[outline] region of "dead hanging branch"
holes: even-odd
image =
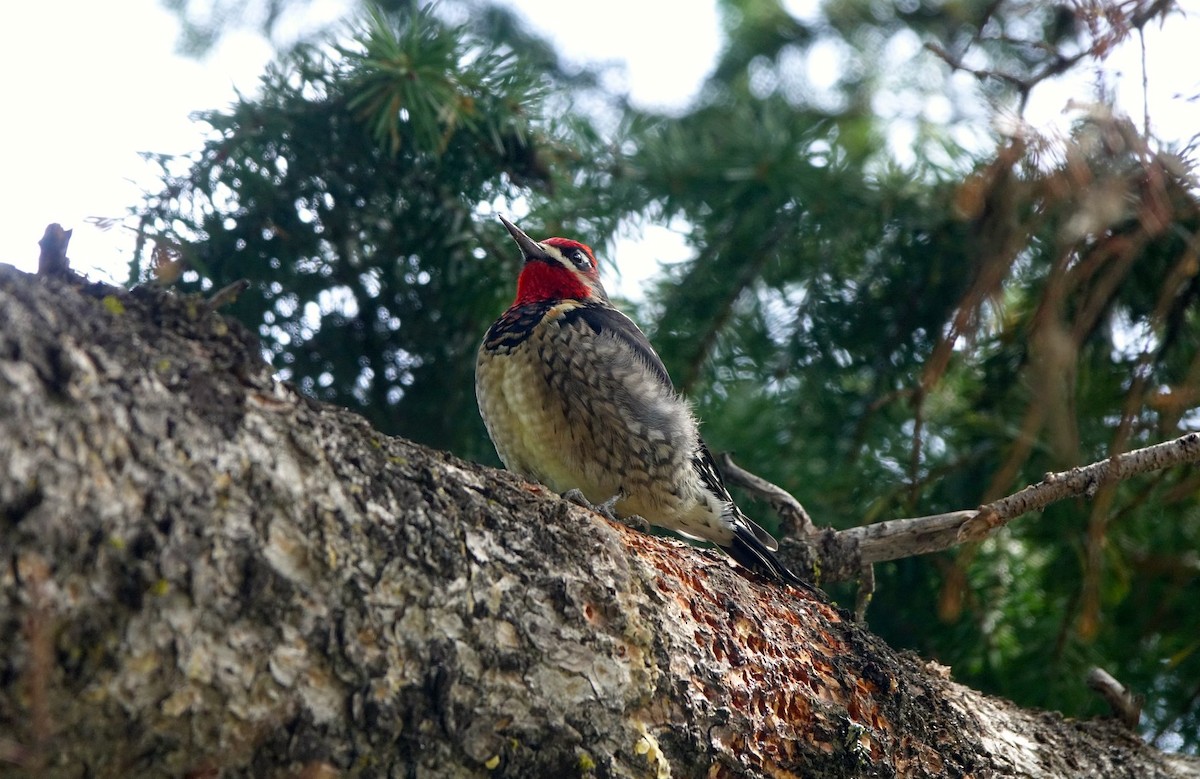
[[[1183,464],[1200,462],[1200,433],[1190,433],[1174,440],[1139,449],[1067,471],[1047,474],[1042,480],[1015,493],[972,510],[963,510],[929,516],[891,520],[839,531],[816,528],[799,502],[782,489],[734,465],[727,454],[718,457],[724,478],[774,506],[796,531],[782,541],[784,559],[802,575],[824,582],[858,579],[865,565],[945,550],[963,543],[980,541],[1024,514],[1040,510],[1057,501],[1075,497],[1093,498],[1102,486]]]
[[[1081,3],[1072,8],[1065,4],[1056,7],[1057,19],[1054,24],[1062,28],[1061,40],[1069,42],[1069,46],[1056,46],[1045,40],[1045,32],[1039,27],[1034,38],[1017,38],[1005,32],[990,33],[987,22],[1000,3],[994,3],[977,25],[978,32],[961,44],[948,47],[933,41],[925,43],[925,48],[944,61],[951,69],[968,74],[981,81],[994,80],[1006,84],[1017,92],[1023,110],[1033,89],[1039,84],[1067,72],[1086,59],[1101,60],[1120,43],[1149,24],[1181,10],[1177,0],[1131,0],[1125,3],[1109,4],[1101,10],[1091,3]],[[1029,51],[1042,51],[1043,55],[1038,63],[1021,72],[995,67],[973,67],[967,63],[973,50],[997,45],[1014,47]],[[1030,11],[1041,3],[1031,5]]]

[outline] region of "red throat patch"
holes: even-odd
[[[572,272],[563,266],[535,260],[525,264],[518,278],[516,298],[513,305],[519,305],[550,300],[585,300],[591,296],[591,289]]]

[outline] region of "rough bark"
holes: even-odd
[[[252,338],[199,301],[144,288],[131,291],[55,278],[36,279],[0,266],[0,776],[316,776],[517,777],[1200,776],[1197,760],[1157,753],[1114,722],[1072,721],[977,694],[910,656],[895,652],[839,610],[803,592],[750,578],[716,555],[616,526],[518,478],[378,433],[352,413],[309,401],[273,379]]]

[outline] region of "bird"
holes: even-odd
[[[535,241],[502,214],[500,220],[520,249],[523,260],[513,303],[488,329],[476,357],[476,392],[480,414],[504,466],[612,519],[640,526],[641,520],[689,538],[713,543],[744,567],[781,582],[807,586],[777,558],[778,541],[738,509],[718,471],[688,402],[677,392],[660,357],[637,325],[612,304],[600,280],[596,257],[588,245],[561,236]]]

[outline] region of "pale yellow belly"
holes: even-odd
[[[561,493],[573,488],[578,489],[591,501],[600,502],[612,497],[620,486],[618,474],[599,465],[588,450],[589,443],[584,426],[568,421],[562,398],[553,393],[529,354],[522,349],[510,354],[481,357],[478,369],[478,381],[488,387],[480,393],[481,412],[499,456],[508,469],[532,478]]]

